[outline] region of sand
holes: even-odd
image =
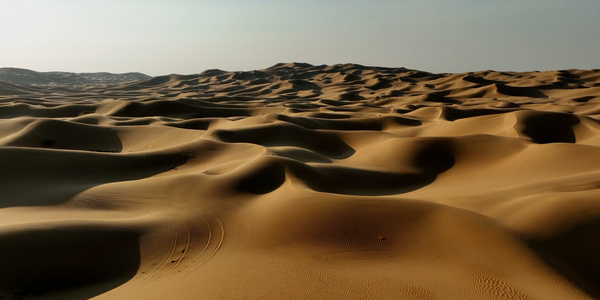
[[[401,68],[366,67],[352,64],[326,66],[292,63],[249,72],[210,70],[194,75],[173,75],[106,87],[30,86],[0,82],[0,299],[517,299],[593,299],[600,295],[600,70],[576,70],[517,72],[484,71],[456,74],[435,74]]]

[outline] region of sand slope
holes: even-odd
[[[173,75],[108,87],[63,88],[0,83],[0,287],[1,299],[324,299],[588,299],[600,297],[600,169],[600,70],[569,70],[523,73],[486,71],[457,74],[435,74],[401,68],[366,67],[352,64],[323,66],[293,63],[247,72],[206,71],[195,75]]]

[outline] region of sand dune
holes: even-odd
[[[118,74],[102,72],[94,73],[49,72],[38,72],[26,69],[14,68],[0,68],[0,81],[7,82],[40,86],[50,86],[54,87],[61,86],[65,86],[72,87],[90,85],[108,85],[141,80],[147,80],[152,77],[139,73],[130,73]]]
[[[600,297],[600,202],[600,70],[575,70],[519,72],[482,71],[459,74],[435,74],[401,68],[368,67],[351,64],[326,66],[292,63],[249,72],[206,71],[192,75],[172,75],[109,86],[37,86],[0,82],[0,256],[4,260],[0,269],[0,299],[408,299],[591,299]]]

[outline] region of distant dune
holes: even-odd
[[[138,73],[104,74],[38,73],[25,70],[0,69],[0,131],[0,295],[5,299],[378,299],[592,299],[600,296],[600,70],[573,70],[518,72],[481,71],[456,74],[436,74],[402,68],[369,67],[352,64],[316,66],[291,62],[249,72],[209,70],[193,75],[173,75],[150,78]]]
[[[58,86],[103,85],[119,84],[120,83],[150,79],[150,76],[140,73],[132,72],[130,73],[116,74],[104,72],[88,73],[54,72],[38,72],[30,70],[17,68],[0,68],[0,81],[11,83],[29,85]]]

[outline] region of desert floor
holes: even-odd
[[[385,68],[351,65],[316,66],[294,63],[248,72],[205,71],[195,75],[174,75],[107,87],[27,86],[0,82],[0,299],[398,299],[586,299],[600,296],[600,70],[577,70],[517,72],[482,71],[457,74],[435,74],[401,68]]]

